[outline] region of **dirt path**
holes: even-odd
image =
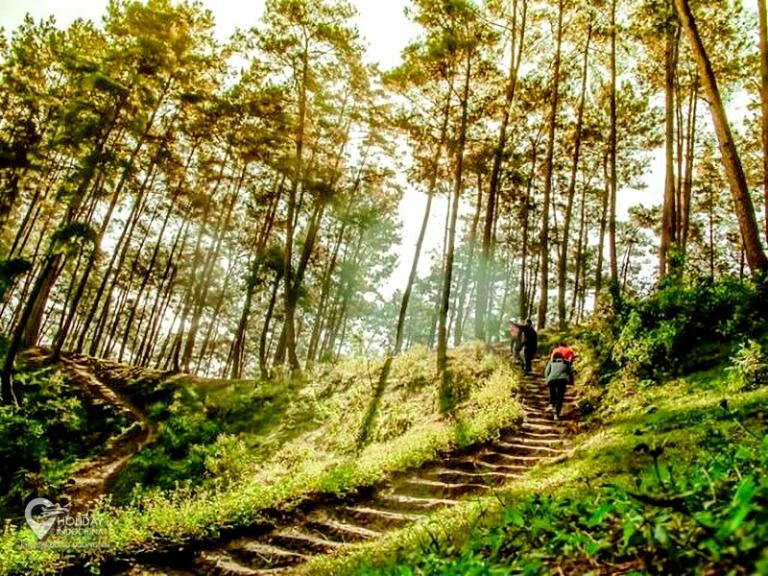
[[[525,408],[525,418],[522,426],[503,434],[498,440],[400,474],[385,484],[352,499],[308,505],[294,513],[273,519],[273,524],[241,529],[210,543],[193,543],[186,547],[135,562],[129,559],[122,567],[112,566],[102,573],[127,575],[154,574],[172,576],[208,575],[223,576],[252,576],[272,574],[286,574],[316,555],[342,552],[347,544],[376,538],[385,532],[411,523],[434,511],[455,505],[459,500],[479,496],[502,484],[520,479],[534,464],[561,456],[567,448],[573,401],[573,390],[568,388],[563,420],[554,421],[552,413],[546,411],[547,401],[546,387],[539,376],[529,376],[520,396]],[[542,365],[534,366],[535,374],[541,374]]]
[[[81,512],[87,510],[100,497],[107,492],[130,458],[141,448],[154,441],[156,434],[155,426],[127,399],[95,376],[86,356],[68,354],[61,357],[57,365],[73,383],[83,389],[92,402],[108,406],[132,420],[132,424],[117,436],[110,438],[104,450],[98,457],[85,463],[73,473],[60,499],[69,501],[70,512]],[[42,350],[33,350],[26,354],[27,362],[40,364],[47,361],[47,352]]]

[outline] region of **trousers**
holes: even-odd
[[[549,388],[550,404],[554,407],[556,415],[560,416],[564,400],[566,388],[568,384],[568,380],[553,380],[548,383]]]

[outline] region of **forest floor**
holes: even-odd
[[[438,413],[435,381],[411,376],[434,364],[419,354],[404,359],[399,373],[384,399],[374,443],[361,451],[352,446],[371,390],[358,371],[347,368],[287,393],[289,413],[265,382],[251,389],[250,403],[261,402],[258,418],[235,411],[236,421],[249,420],[253,438],[264,438],[266,445],[242,446],[230,456],[215,461],[213,482],[221,482],[220,464],[257,456],[238,479],[215,492],[205,487],[200,476],[198,491],[156,492],[123,507],[97,506],[94,513],[109,525],[108,538],[86,553],[74,555],[24,543],[25,532],[6,530],[0,542],[0,572],[15,574],[82,574],[89,571],[126,576],[163,573],[167,576],[289,574],[352,575],[435,573],[617,574],[694,573],[693,566],[703,567],[701,573],[724,573],[724,568],[762,550],[767,525],[751,507],[768,466],[767,415],[768,387],[742,390],[722,365],[676,377],[639,381],[623,374],[606,385],[581,384],[569,389],[564,420],[555,421],[546,409],[547,392],[539,375],[525,378],[500,361],[502,354],[470,348],[456,352],[454,368],[464,375],[456,386],[474,386],[454,412]],[[79,368],[129,398],[157,427],[158,440],[135,456],[172,468],[178,460],[163,460],[154,452],[171,438],[173,446],[190,444],[191,414],[204,423],[227,421],[224,398],[233,406],[242,404],[237,383],[152,374],[135,379],[131,368],[83,360]],[[157,404],[166,406],[179,422],[157,412]],[[212,446],[223,454],[231,443],[227,439]],[[184,400],[189,386],[201,404]],[[590,363],[585,362],[580,377],[589,381]],[[195,453],[179,452],[180,462]],[[120,475],[131,477],[130,465]],[[768,554],[762,560],[768,574]]]
[[[373,540],[388,532],[418,522],[426,521],[430,513],[453,506],[481,495],[493,494],[500,485],[519,480],[532,466],[565,457],[573,425],[573,393],[569,391],[562,420],[554,421],[552,413],[547,411],[547,390],[540,376],[542,365],[535,364],[535,375],[529,376],[519,396],[525,411],[522,425],[501,433],[500,439],[462,449],[416,468],[399,472],[387,481],[367,488],[351,497],[318,496],[303,502],[299,508],[288,513],[277,513],[257,525],[227,530],[219,538],[193,541],[167,551],[155,552],[139,558],[127,558],[100,567],[100,574],[138,575],[142,574],[243,576],[294,572],[313,557],[331,554],[339,556],[352,544]]]
[[[121,570],[120,560],[166,563],[165,551],[190,549],[211,552],[245,535],[282,529],[313,512],[383,496],[389,486],[393,495],[408,485],[414,491],[404,495],[418,498],[430,490],[440,492],[424,498],[437,510],[468,499],[459,497],[469,490],[492,492],[486,487],[513,476],[520,468],[503,461],[503,454],[525,456],[513,447],[497,447],[497,462],[490,453],[481,475],[465,461],[429,471],[430,464],[450,453],[460,459],[480,445],[494,451],[488,443],[521,424],[525,412],[517,397],[524,380],[503,355],[477,343],[451,350],[452,380],[448,399],[441,397],[432,354],[426,349],[414,349],[396,359],[365,445],[360,445],[361,424],[366,425],[379,363],[354,357],[331,367],[321,366],[299,380],[254,381],[199,378],[148,370],[82,357],[66,359],[56,375],[52,366],[32,374],[45,394],[76,393],[109,405],[109,412],[126,412],[111,429],[112,447],[103,452],[106,438],[81,438],[89,453],[65,462],[60,455],[51,461],[63,471],[60,482],[37,494],[54,499],[79,484],[90,487],[79,493],[85,502],[97,501],[87,514],[100,529],[38,542],[22,519],[10,521],[0,535],[0,574],[37,574]],[[546,456],[550,444],[546,429],[533,456]],[[81,416],[72,429],[55,432],[77,442]],[[197,556],[181,560],[200,573]],[[464,473],[462,479],[446,477],[446,472]],[[44,388],[49,381],[60,383],[48,393]],[[407,481],[416,472],[425,482]],[[420,510],[418,518],[432,511],[428,506]],[[400,526],[395,515],[390,527]],[[110,389],[115,394],[102,401]],[[301,560],[311,555],[304,549]]]

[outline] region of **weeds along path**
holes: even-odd
[[[569,386],[562,420],[554,422],[552,413],[546,411],[548,400],[547,388],[540,376],[543,366],[538,362],[519,395],[525,409],[524,421],[519,427],[502,434],[499,440],[470,448],[397,475],[389,481],[350,498],[309,502],[290,514],[275,514],[265,524],[230,531],[217,540],[190,543],[185,547],[129,559],[102,568],[102,574],[138,575],[142,574],[234,576],[252,576],[274,574],[289,574],[312,556],[342,552],[350,544],[376,538],[386,532],[419,520],[434,511],[455,505],[460,500],[480,496],[501,485],[519,479],[535,464],[562,456],[568,445],[568,435],[573,412],[573,391]]]
[[[94,459],[85,463],[73,473],[62,496],[69,499],[71,511],[85,511],[101,496],[106,493],[132,456],[142,448],[156,439],[156,428],[136,406],[95,375],[87,357],[73,354],[65,354],[60,357],[57,365],[72,383],[78,386],[88,395],[92,402],[109,406],[133,422],[118,435],[110,438],[103,452]],[[38,362],[45,362],[46,358],[33,356],[27,361]]]

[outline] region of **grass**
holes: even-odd
[[[203,482],[181,482],[172,490],[146,486],[132,493],[130,505],[119,506],[106,502],[91,515],[103,529],[94,542],[93,535],[82,535],[56,542],[60,547],[37,545],[30,531],[17,523],[7,525],[0,539],[0,573],[46,573],[72,560],[79,550],[97,564],[100,557],[152,548],[164,544],[211,535],[226,526],[258,523],[261,511],[271,508],[289,508],[315,493],[342,494],[380,481],[392,472],[421,464],[448,449],[492,438],[522,417],[522,408],[510,397],[519,384],[517,374],[499,357],[478,345],[469,345],[451,353],[453,410],[442,413],[432,354],[424,349],[413,350],[394,361],[388,386],[380,402],[368,445],[357,447],[358,429],[368,407],[380,363],[353,360],[306,375],[303,381],[288,384],[206,381],[196,379],[156,380],[154,385],[134,382],[122,390],[158,420],[160,435],[158,446],[137,457],[140,465],[167,466],[188,460],[192,450],[199,451]],[[202,432],[210,419],[219,423],[214,434]]]
[[[305,574],[504,574],[597,573],[619,569],[634,573],[768,573],[767,495],[768,443],[765,406],[768,399],[768,388],[740,392],[722,366],[655,385],[620,379],[610,385],[601,408],[587,425],[590,429],[576,438],[572,454],[564,462],[535,468],[524,480],[494,494],[435,514],[425,521],[371,543],[359,545],[345,556],[316,559],[303,569]]]
[[[66,383],[63,375],[52,367],[33,369],[19,374],[16,379],[20,395],[20,406],[0,406],[0,514],[4,517],[23,515],[24,503],[33,496],[44,496],[60,491],[74,470],[83,462],[96,455],[107,440],[129,424],[128,418],[116,412],[110,407],[84,397]]]

